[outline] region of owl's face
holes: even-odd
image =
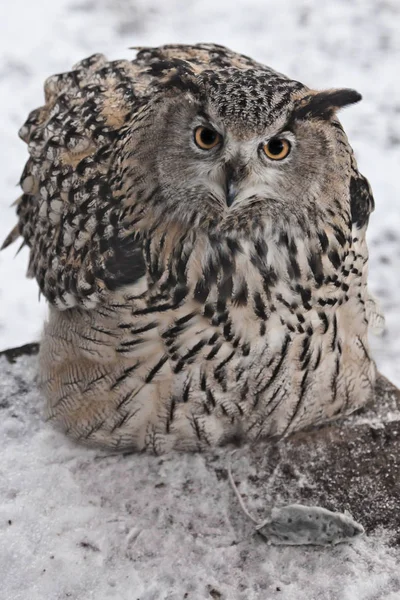
[[[344,135],[334,114],[337,108],[361,99],[355,91],[343,90],[317,93],[311,92],[298,83],[275,76],[260,82],[254,74],[250,79],[247,72],[231,70],[224,78],[198,81],[188,89],[173,89],[162,104],[157,103],[151,117],[151,121],[142,138],[145,156],[150,160],[156,208],[159,207],[165,220],[195,227],[237,231],[257,227],[264,222],[309,223],[329,209],[337,211],[337,202],[344,205],[349,202],[348,182],[339,168],[338,164],[346,150],[350,162],[350,150],[338,142],[338,127]]]

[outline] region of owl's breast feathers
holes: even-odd
[[[172,448],[191,449],[220,443],[239,433],[251,439],[287,434],[299,428],[326,420],[359,407],[369,400],[376,370],[368,352],[366,305],[366,258],[362,244],[345,242],[342,247],[333,228],[326,236],[304,238],[274,229],[255,239],[243,241],[235,237],[213,238],[191,232],[171,245],[155,235],[145,243],[146,265],[149,276],[115,294],[113,302],[87,310],[52,311],[42,347],[42,369],[45,392],[50,399],[49,416],[57,420],[61,417],[72,435],[87,441],[116,447],[152,447],[157,453]],[[71,402],[77,408],[72,417],[69,413]]]

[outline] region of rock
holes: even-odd
[[[283,504],[295,501],[307,504],[320,504],[331,510],[348,510],[357,521],[361,522],[369,533],[382,526],[398,532],[392,542],[400,541],[400,391],[380,374],[377,381],[375,403],[348,418],[339,420],[321,427],[298,432],[286,440],[253,449],[251,459],[257,466],[252,480],[272,498],[280,498]]]

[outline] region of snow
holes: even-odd
[[[3,595],[6,600],[106,599],[211,598],[247,599],[348,599],[399,598],[398,562],[393,549],[383,544],[383,533],[329,550],[271,548],[251,536],[251,523],[238,529],[240,518],[226,482],[217,478],[208,457],[106,457],[72,444],[43,424],[37,411],[41,400],[34,388],[21,398],[6,379],[1,388],[18,418],[10,416],[1,423],[1,439],[7,440],[1,451],[0,505],[2,536],[0,567]],[[379,369],[400,386],[400,177],[400,84],[398,73],[400,54],[400,3],[396,0],[338,0],[324,3],[317,0],[250,0],[224,1],[152,0],[14,0],[0,4],[0,147],[1,205],[0,240],[4,239],[17,221],[11,204],[19,193],[17,184],[26,158],[26,147],[16,133],[30,111],[43,103],[43,81],[48,75],[69,69],[76,61],[95,52],[102,52],[112,59],[133,56],[129,46],[182,42],[215,41],[247,54],[315,88],[352,87],[363,93],[363,102],[343,112],[341,118],[358,158],[360,169],[370,180],[377,205],[369,228],[370,262],[370,287],[380,301],[388,324],[383,338],[371,339]],[[46,310],[43,300],[39,302],[36,282],[26,279],[27,252],[25,248],[14,259],[18,243],[0,254],[0,349],[38,340]],[[21,378],[33,383],[35,361],[22,359],[17,363]],[[226,463],[223,450],[216,457],[219,468]]]

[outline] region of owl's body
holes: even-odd
[[[218,46],[208,44],[142,49],[134,61],[107,62],[101,55],[80,62],[72,72],[51,78],[45,83],[46,105],[31,114],[21,132],[31,155],[20,181],[24,193],[18,203],[19,224],[6,243],[21,234],[31,249],[29,275],[35,276],[51,307],[41,346],[41,383],[48,402],[48,414],[74,438],[116,449],[196,449],[241,437],[250,440],[280,435],[351,412],[369,400],[374,386],[375,366],[369,354],[367,335],[370,302],[367,287],[367,252],[365,232],[374,202],[367,182],[359,173],[350,147],[334,111],[360,97],[349,89],[317,93],[255,62]],[[291,153],[278,160],[264,153],[268,140],[283,139]],[[196,145],[199,130],[214,146]]]

